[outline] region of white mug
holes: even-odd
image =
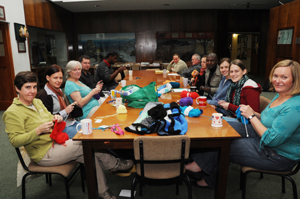
[[[167,69],[163,69],[163,74],[167,74]]]
[[[76,130],[78,131],[78,126],[81,126],[81,131],[79,131],[81,133],[87,135],[92,133],[92,120],[90,119],[83,119],[83,121],[82,119],[78,125],[77,123]]]
[[[222,124],[223,114],[221,113],[213,113],[212,116],[212,124],[210,124],[214,127],[221,127],[224,125]]]
[[[126,85],[126,80],[122,80],[118,83],[121,84],[122,87],[125,87]]]
[[[129,76],[132,76],[133,75],[133,71],[131,70],[129,70]]]
[[[191,81],[187,78],[183,78],[183,83],[184,87],[188,87],[187,86],[190,82]]]

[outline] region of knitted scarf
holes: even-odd
[[[66,104],[63,98],[63,94],[61,90],[58,88],[58,89],[53,87],[48,81],[47,86],[50,90],[51,90],[57,95],[59,102],[61,110],[64,110],[66,108]]]
[[[226,97],[227,101],[227,102],[231,102],[233,92],[235,89],[235,92],[232,104],[236,105],[240,105],[240,98],[241,90],[245,82],[249,79],[247,75],[245,75],[236,83],[232,82],[229,87],[227,91]]]

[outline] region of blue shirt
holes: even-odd
[[[222,100],[226,101],[226,97],[227,91],[232,81],[230,80],[232,79],[228,79],[225,83],[226,77],[223,76],[220,83],[218,88],[216,92],[211,100],[207,100],[207,102],[211,105],[218,106],[218,100]]]
[[[83,98],[88,95],[91,91],[91,89],[81,82],[80,83],[85,86],[80,86],[75,83],[71,81],[66,81],[65,87],[64,91],[69,101],[72,103],[74,102],[70,95],[72,93],[75,91],[81,92],[80,93],[82,98]],[[94,98],[92,97],[88,103],[82,107],[83,112],[83,116],[81,117],[78,118],[80,119],[85,119],[93,107],[94,108],[95,106],[99,106],[99,102]]]
[[[300,160],[300,95],[294,96],[286,101],[282,104],[276,107],[270,108],[270,104],[276,99],[278,98],[279,94],[277,94],[268,106],[264,110],[261,114],[261,122],[267,129],[262,135],[260,143],[261,147],[266,146],[270,147],[277,151],[277,153],[289,159],[294,160]]]

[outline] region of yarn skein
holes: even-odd
[[[180,107],[181,106],[189,106],[193,104],[193,99],[190,97],[186,97],[179,100]]]
[[[194,92],[182,91],[180,95],[182,98],[186,97],[190,97],[194,99],[195,99],[200,96],[199,95],[197,92]]]

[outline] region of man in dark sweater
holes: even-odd
[[[103,60],[98,66],[95,73],[95,80],[98,81],[103,80],[104,83],[103,88],[105,90],[109,91],[116,88],[118,86],[118,82],[115,79],[116,75],[117,76],[120,72],[123,79],[125,75],[123,71],[126,70],[126,66],[122,66],[115,71],[114,72],[111,65],[118,61],[117,60],[118,56],[116,52],[109,52]]]
[[[83,55],[79,57],[79,62],[81,63],[82,67],[81,75],[79,80],[86,85],[92,89],[96,88],[97,82],[93,76],[89,71],[90,67],[90,57],[86,55]],[[103,97],[105,96],[101,90],[99,94],[100,94],[101,97]]]

